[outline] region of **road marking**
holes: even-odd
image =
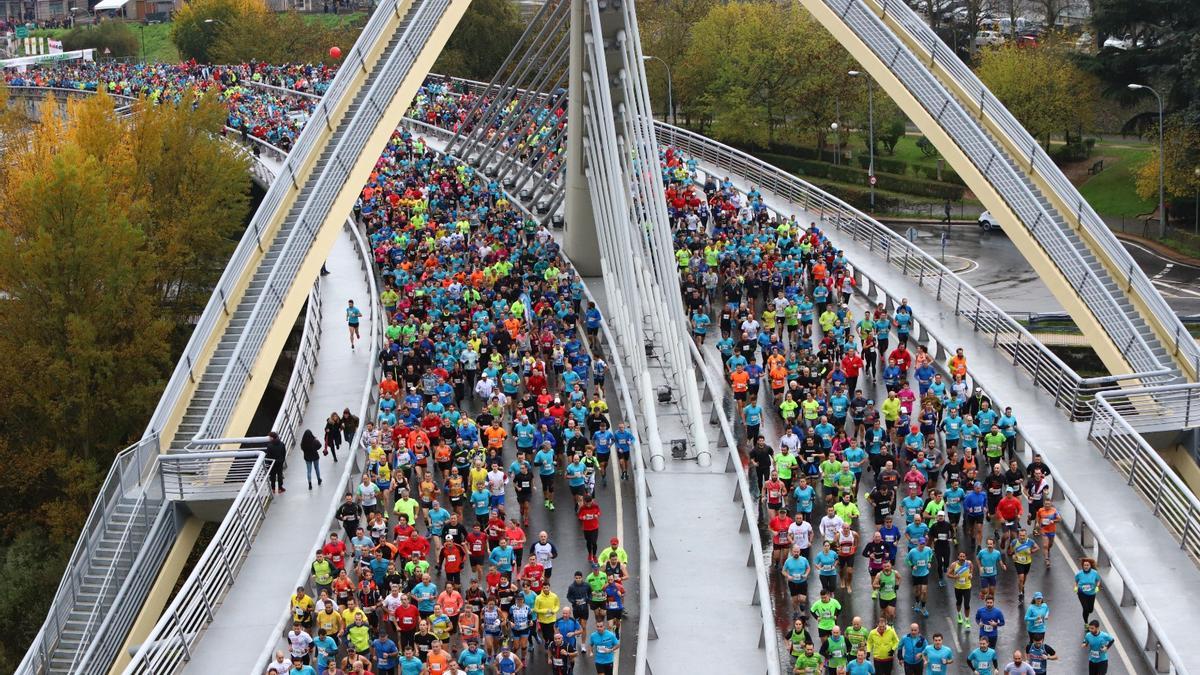
[[[1121,660],[1130,674],[1140,672],[1134,666],[1121,641],[1114,636],[1114,645]],[[1073,571],[1078,574],[1080,569],[1068,552],[1061,539],[1055,538],[1055,544],[1056,548]],[[1117,624],[1110,619],[1104,610],[1101,603],[1097,602],[1095,609],[1103,624],[1114,628],[1114,633]]]
[[[1153,277],[1154,280],[1160,279],[1169,272],[1174,267],[1174,263],[1168,263],[1164,268]]]
[[[1192,289],[1179,286],[1175,282],[1153,279],[1152,282],[1161,292],[1164,289],[1170,292],[1174,298],[1200,298],[1200,292]]]
[[[1136,243],[1129,241],[1122,240],[1122,242],[1126,247],[1135,248],[1156,258],[1164,261],[1170,261],[1170,259],[1165,257],[1151,249]],[[1181,267],[1186,267],[1190,269],[1196,269],[1200,270],[1200,266],[1197,266],[1184,263],[1173,263]]]

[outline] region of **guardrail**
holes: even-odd
[[[322,125],[309,123],[305,126],[283,164],[279,176],[288,176],[290,180],[277,180],[273,182],[229,261],[182,354],[147,427],[147,435],[156,433],[165,427],[191,383],[199,379],[195,371],[196,364],[205,357],[205,347],[224,324],[227,300],[233,297],[241,280],[256,261],[262,248],[262,231],[279,215],[280,209],[290,202],[291,192],[299,187],[297,167],[304,167],[318,150],[317,144],[326,135]],[[365,51],[383,37],[383,32],[392,21],[397,4],[396,0],[385,0],[373,12],[358,40],[346,56],[345,63],[366,69]],[[313,110],[310,121],[324,117],[326,129],[332,128],[330,106],[340,106],[355,75],[355,67],[341,68],[326,94]]]
[[[1056,406],[1061,408],[1074,420],[1086,419],[1092,412],[1087,402],[1098,392],[1154,379],[1171,372],[1167,367],[1149,372],[1091,378],[1082,378],[1020,324],[960,277],[913,243],[841,200],[798,178],[745,153],[690,131],[656,121],[655,130],[660,144],[673,146],[722,171],[741,176],[753,184],[769,190],[808,212],[816,214],[894,268],[915,279],[956,315],[971,321],[973,329],[991,337],[994,347],[1009,358],[1015,367],[1028,375],[1037,387],[1052,395]]]
[[[379,384],[382,380],[382,366],[375,359],[365,378],[363,391],[357,413],[358,417],[362,422],[349,444],[349,469],[333,492],[340,495],[348,491],[354,481],[362,475],[366,453],[361,451],[362,437],[367,421],[375,418],[374,411],[379,399]],[[386,316],[380,303],[378,287],[374,271],[372,250],[361,229],[352,219],[347,219],[345,227],[354,236],[355,246],[367,283],[370,302],[364,304],[366,319],[371,322],[371,332],[363,343],[371,349],[379,348],[383,343]],[[290,612],[283,612],[256,662],[265,667],[270,660],[290,620]],[[302,570],[292,587],[306,586],[311,574],[310,561],[306,560]],[[336,520],[336,511],[341,504],[340,500],[333,504],[324,517],[315,522],[329,524]],[[309,550],[319,550],[327,537],[327,529],[323,526],[318,532]]]
[[[215,462],[229,464],[228,476],[238,487],[227,515],[191,573],[124,671],[128,674],[157,673],[172,673],[190,657],[190,649],[212,619],[215,610],[232,586],[264,519],[271,496],[267,478],[272,462],[259,452],[245,451],[191,456],[164,456],[164,466],[185,461],[202,463]],[[209,493],[200,487],[198,494],[220,499],[227,496],[223,485]],[[187,494],[198,493],[192,485]]]
[[[1147,333],[1139,329],[1117,299],[1120,292],[1114,279],[1111,290],[1106,283],[1106,271],[1093,269],[1083,258],[1084,252],[1069,238],[1070,224],[1055,222],[1055,211],[1036,196],[1018,166],[1008,164],[1007,157],[962,105],[879,18],[857,0],[822,0],[827,7],[883,62],[914,99],[938,124],[1020,220],[1096,319],[1115,347],[1132,368],[1142,371],[1153,371],[1169,365],[1161,362],[1147,339]]]
[[[781,672],[777,634],[772,613],[772,598],[761,536],[757,527],[760,517],[756,507],[758,501],[752,496],[748,476],[739,456],[738,443],[733,427],[724,408],[724,399],[727,389],[724,378],[716,378],[710,370],[707,360],[693,341],[689,340],[693,360],[714,398],[714,411],[726,444],[731,455],[730,462],[737,478],[739,499],[744,510],[744,519],[749,528],[751,555],[755,566],[757,603],[760,609],[762,622],[762,644],[765,649],[768,675],[777,675]]]
[[[322,322],[323,311],[321,295],[321,276],[318,279],[309,295],[304,326],[292,374],[284,397],[272,428],[276,432],[286,448],[294,447],[298,430],[308,404],[317,366],[322,334]]]
[[[71,611],[83,579],[90,569],[90,563],[105,529],[105,524],[118,503],[131,492],[140,491],[160,449],[158,436],[151,434],[117,454],[101,487],[85,522],[42,626],[15,672],[20,675],[42,673],[48,666],[50,654],[57,643]],[[143,518],[148,520],[149,514],[144,512]]]
[[[1100,248],[1115,273],[1124,273],[1125,289],[1133,289],[1164,327],[1174,332],[1172,353],[1192,365],[1200,376],[1200,348],[1158,291],[1104,222],[1065,176],[1041,146],[977,77],[903,0],[870,0],[879,8],[885,21],[889,18],[906,32],[912,42],[924,51],[922,57],[934,64],[968,97],[971,105],[978,103],[979,116],[986,116],[1007,137],[1014,148],[1028,149],[1028,157],[1018,158],[1028,165],[1030,172],[1041,176],[1063,204],[1076,209],[1076,222]]]
[[[1094,402],[1095,411],[1088,430],[1088,437],[1117,470],[1131,488],[1151,504],[1155,515],[1195,562],[1200,563],[1200,500],[1137,429],[1136,420],[1157,421],[1161,419],[1154,411],[1163,411],[1169,427],[1180,430],[1200,422],[1200,413],[1192,410],[1200,400],[1196,384],[1172,387],[1132,389],[1098,394]],[[1168,412],[1173,407],[1183,408],[1176,413]]]
[[[167,498],[180,501],[237,499],[248,480],[256,476],[264,453],[251,450],[224,452],[170,453],[159,457],[159,477],[163,495]]]

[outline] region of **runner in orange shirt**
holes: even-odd
[[[742,409],[748,396],[749,380],[749,375],[745,370],[744,365],[738,364],[735,370],[729,375],[735,400],[739,402],[736,406],[740,418],[744,417]]]

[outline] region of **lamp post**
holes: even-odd
[[[1194,234],[1200,235],[1200,167],[1196,167],[1194,170],[1194,174],[1196,187],[1196,197],[1195,204],[1196,211],[1193,225],[1194,227]]]
[[[675,119],[673,103],[673,87],[671,70],[669,65],[666,61],[659,57],[651,55],[643,55],[642,60],[646,62],[653,60],[657,60],[663,64],[666,71],[667,85],[668,89],[667,96],[667,102],[668,108],[667,115],[663,115],[665,120],[668,114],[670,116],[671,124],[675,124]]]
[[[869,153],[869,166],[868,170],[870,191],[869,194],[869,201],[872,211],[875,206],[875,196],[874,151],[875,142],[874,135],[873,110],[873,87],[871,77],[866,77],[868,97],[868,111],[869,133],[868,143]],[[860,71],[852,70],[847,73],[852,77],[857,77],[863,74]]]
[[[1131,83],[1127,87],[1134,91],[1144,89],[1150,91],[1156,98],[1158,105],[1159,129],[1158,127],[1159,143],[1159,203],[1160,223],[1159,238],[1165,235],[1166,217],[1164,194],[1164,153],[1163,130],[1164,122],[1163,101],[1159,93],[1150,86]]]
[[[840,165],[840,139],[839,130],[840,126],[838,122],[834,122],[830,124],[830,128],[834,134],[834,162],[835,166]]]

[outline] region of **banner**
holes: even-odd
[[[48,42],[49,49],[48,52],[50,54],[59,54],[63,53],[63,46],[61,40],[49,39]]]

